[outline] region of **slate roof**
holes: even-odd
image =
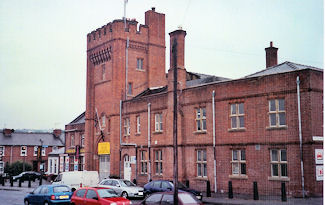
[[[159,93],[167,91],[167,86],[163,86],[161,87],[157,87],[149,88],[140,93],[136,96],[133,98],[139,98],[141,97],[150,95]]]
[[[7,145],[12,146],[10,145],[33,146],[41,146],[41,142],[40,140],[41,138],[43,142],[43,146],[65,146],[65,135],[63,130],[61,134],[59,137],[55,137],[52,132],[36,131],[20,131],[18,130],[11,133],[11,136],[6,136],[3,134],[3,130],[0,130],[0,145]]]
[[[244,77],[245,78],[247,78],[256,77],[269,75],[283,73],[295,71],[307,69],[315,70],[323,72],[323,69],[318,68],[311,66],[294,63],[287,61],[286,62],[273,66],[258,72],[252,74]]]
[[[199,77],[198,79],[197,79],[186,81],[186,86],[189,87],[205,84],[213,82],[218,82],[231,80],[232,79],[222,77],[209,75],[197,73],[193,73]]]
[[[67,125],[74,124],[78,124],[85,123],[85,112],[84,112],[81,114],[71,122]]]

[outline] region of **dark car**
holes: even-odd
[[[34,181],[35,179],[39,179],[41,175],[40,173],[32,171],[26,171],[28,172],[23,172],[16,176],[13,176],[13,180],[16,181],[20,179],[23,181],[25,181],[29,180],[29,178]]]
[[[81,205],[79,204],[86,205],[121,205],[127,205],[131,204],[131,201],[123,197],[120,197],[113,189],[100,187],[86,187],[78,189],[74,192],[71,198],[71,204],[74,205]]]
[[[25,197],[24,200],[25,205],[34,204],[40,204],[44,205],[53,204],[70,204],[70,202],[72,194],[69,187],[65,185],[43,185],[38,187],[32,192]]]
[[[145,195],[149,195],[156,192],[163,192],[172,191],[174,188],[174,186],[172,182],[165,180],[154,180],[156,181],[152,181],[144,185],[144,193]],[[186,187],[185,185],[180,182],[178,184],[178,189],[181,190],[192,193],[194,195],[200,200],[202,200],[202,192]]]
[[[166,205],[170,204],[170,205],[174,204],[174,197],[173,192],[158,192],[149,196],[141,202],[138,204],[144,205],[156,204],[154,205],[162,204]],[[203,203],[197,199],[194,195],[188,192],[182,191],[180,190],[178,193],[178,204],[181,205],[203,205]]]

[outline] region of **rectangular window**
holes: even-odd
[[[5,156],[5,146],[0,146],[0,156]]]
[[[75,136],[73,135],[71,135],[70,144],[71,147],[75,146]]]
[[[196,111],[196,131],[206,131],[207,127],[206,129],[206,108],[197,108]]]
[[[231,104],[230,109],[231,129],[238,129],[243,128],[245,127],[244,122],[244,103],[237,103],[235,104]]]
[[[0,162],[0,174],[3,174],[4,172],[4,162]]]
[[[141,132],[140,125],[140,116],[137,116],[136,119],[136,124],[137,128],[136,126],[136,132],[139,133]]]
[[[20,156],[27,156],[27,146],[21,146],[21,152]]]
[[[128,95],[132,95],[132,83],[129,82],[128,85]]]
[[[162,175],[163,171],[162,166],[162,150],[156,150],[155,153],[155,171],[156,175]]]
[[[124,136],[129,136],[130,134],[130,119],[129,118],[125,118],[124,121]]]
[[[160,132],[164,130],[163,129],[162,114],[160,113],[156,114],[155,115],[155,130],[156,132]]]
[[[103,64],[102,67],[102,80],[105,80],[105,75],[106,71],[105,64]]]
[[[83,133],[81,136],[81,143],[80,141],[81,147],[84,147],[85,137],[85,135]]]
[[[33,156],[37,156],[38,152],[38,146],[34,146],[34,149]]]
[[[140,151],[140,163],[141,165],[140,170],[141,174],[147,174],[147,151]]]
[[[42,147],[42,152],[41,150],[42,156],[46,156],[46,148],[44,147]]]
[[[101,118],[102,124],[102,128],[105,128],[106,124],[106,118],[104,114]]]
[[[207,177],[207,157],[206,150],[197,150],[197,158],[196,162],[197,166],[197,176],[200,177]]]
[[[232,150],[232,159],[231,163],[232,167],[232,175],[246,175],[246,155],[245,150]]]
[[[139,58],[137,58],[137,69],[139,70],[143,70],[143,59]]]
[[[271,167],[271,176],[274,177],[280,177],[278,178],[284,177],[288,177],[287,168],[287,153],[285,149],[272,149],[271,151],[270,149]]]
[[[269,115],[270,127],[278,127],[285,126],[286,124],[285,103],[284,99],[271,99],[273,100],[269,100]]]

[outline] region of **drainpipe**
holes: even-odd
[[[298,75],[296,80],[297,86],[297,94],[298,112],[298,116],[299,132],[300,150],[301,169],[301,175],[302,191],[302,195],[304,199],[305,197],[304,178],[304,173],[303,156],[302,140],[302,136],[301,119],[300,101],[300,82],[299,77]]]
[[[120,100],[120,122],[119,127],[120,125],[120,131],[119,129],[120,133],[120,143],[119,156],[120,160],[119,161],[119,178],[121,178],[121,161],[122,161],[121,157],[122,151],[122,146],[121,148],[122,144],[122,100]]]
[[[148,182],[150,181],[151,177],[151,166],[150,151],[151,138],[150,125],[150,121],[151,107],[151,103],[148,103]]]
[[[214,188],[216,194],[217,192],[217,184],[216,167],[216,137],[215,120],[215,92],[213,89],[212,96],[212,107],[213,123],[213,142],[214,158]]]

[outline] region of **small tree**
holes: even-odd
[[[32,166],[28,163],[19,161],[17,161],[15,162],[11,164],[10,165],[7,161],[4,169],[5,174],[6,173],[7,173],[12,176],[15,176],[19,174],[24,171],[23,170],[24,165],[25,163],[25,171],[30,171],[32,170]]]

